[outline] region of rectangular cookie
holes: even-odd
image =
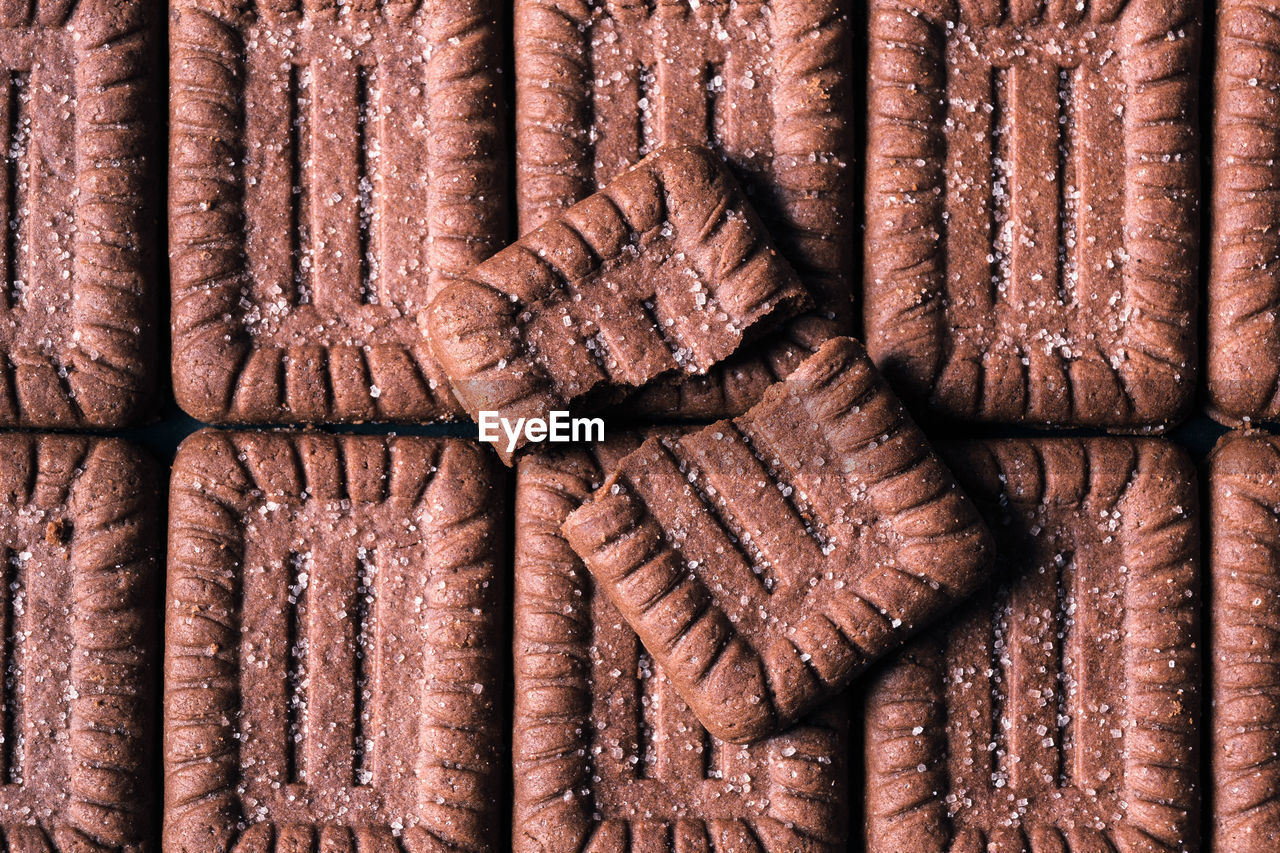
[[[865,709],[866,846],[875,851],[1200,851],[1199,551],[1196,470],[1178,446],[1158,440],[1099,439],[969,442],[946,453],[959,479],[990,518],[1000,556],[998,581],[933,634],[914,645],[873,681]]]
[[[843,850],[848,805],[844,770],[845,726],[833,712],[817,717],[778,736],[745,747],[714,739],[697,721],[606,596],[597,593],[587,570],[564,539],[560,526],[604,478],[604,473],[640,442],[636,436],[620,436],[587,450],[530,453],[519,462],[516,491],[515,623],[515,707],[512,751],[515,788],[513,851],[520,853],[560,850],[754,850],[763,853],[838,853]]]
[[[1270,436],[1231,434],[1221,439],[1210,460],[1210,572],[1212,739],[1210,752],[1213,849],[1235,853],[1270,853],[1280,832],[1280,662],[1280,512],[1280,441]]]
[[[423,316],[428,339],[462,408],[478,422],[482,411],[492,411],[514,423],[518,417],[546,417],[553,410],[591,411],[667,374],[703,374],[761,332],[812,304],[793,271],[779,255],[740,188],[717,158],[700,148],[667,147],[643,160],[597,193],[565,211],[443,288]]]
[[[0,51],[5,69],[0,73],[0,355],[0,427],[116,428],[151,414],[157,383],[157,188],[159,86],[155,86],[156,32],[163,23],[162,10],[146,0],[42,0],[0,4]]]
[[[164,714],[164,850],[178,853],[260,850],[496,850],[498,750],[502,742],[499,682],[503,656],[500,577],[504,531],[501,475],[484,449],[459,439],[271,433],[222,433],[206,430],[189,437],[179,449],[171,480]]]
[[[789,372],[827,336],[849,332],[852,312],[855,227],[851,166],[853,161],[851,29],[848,0],[675,0],[657,3],[579,3],[568,0],[517,0],[514,6],[516,85],[516,188],[521,234],[560,216],[571,205],[591,195],[662,144],[709,145],[729,164],[781,249],[813,294],[826,334],[816,342],[807,328],[777,340],[789,350],[785,368],[772,367],[784,355],[746,353],[704,378],[662,382],[631,400],[629,409],[645,415],[720,417],[745,412],[769,384]]]
[[[505,236],[505,123],[500,82],[501,41],[495,0],[261,0],[174,0],[171,45],[170,221],[174,389],[179,405],[200,420],[230,423],[275,423],[437,420],[461,413],[414,320],[439,287],[498,249]]]
[[[864,327],[871,357],[909,401],[948,419],[1137,430],[1165,427],[1187,415],[1195,394],[1198,213],[1198,62],[1201,4],[1196,0],[1091,0],[1087,2],[871,0]]]
[[[991,545],[986,527],[855,341],[842,337],[828,342],[785,381],[772,387],[748,413],[675,440],[651,438],[614,468],[591,502],[568,516],[565,537],[704,726],[722,740],[745,743],[784,728],[883,654],[900,646],[909,634],[971,592],[987,573]]]
[[[0,439],[0,583],[0,835],[7,851],[123,851],[135,853],[153,849],[157,792],[155,773],[157,674],[160,656],[163,518],[159,471],[140,451],[118,439],[8,433]]]
[[[1280,128],[1275,119],[1280,106],[1280,67],[1275,58],[1280,49],[1280,7],[1272,0],[1222,0],[1218,3],[1213,161],[1213,203],[1208,316],[1208,388],[1211,414],[1226,423],[1280,418],[1280,334],[1275,323],[1280,307],[1280,163]]]

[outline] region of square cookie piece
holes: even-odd
[[[163,518],[159,472],[145,456],[123,440],[9,433],[0,440],[0,584],[0,831],[7,851],[142,851],[152,849],[157,787],[155,778],[156,690],[160,659]]]
[[[502,656],[499,577],[503,524],[500,474],[485,450],[465,440],[203,431],[184,441],[173,468],[170,499],[169,580],[166,629],[164,850],[169,851],[318,850],[495,851],[498,750],[502,737],[498,695]]]
[[[780,257],[737,183],[714,155],[702,149],[671,147],[659,150],[603,188],[443,288],[424,315],[427,335],[458,400],[475,421],[486,410],[508,419],[546,417],[551,411],[595,409],[669,373],[702,374],[735,352],[744,341],[812,304],[790,266]]]
[[[498,249],[505,235],[505,147],[499,67],[502,53],[495,0],[261,0],[173,0],[170,62],[171,102],[170,217],[174,386],[178,403],[193,416],[212,422],[274,423],[436,420],[460,414],[414,318],[441,285]]]
[[[607,597],[596,590],[588,572],[562,535],[561,524],[604,479],[604,473],[640,440],[617,437],[588,451],[530,454],[519,462],[516,495],[515,624],[516,669],[513,756],[515,787],[513,849],[518,853],[564,850],[751,850],[769,853],[835,853],[843,849],[848,806],[844,772],[845,726],[831,712],[750,747],[728,744],[713,738],[698,722]]]
[[[854,340],[841,337],[827,343],[784,382],[773,386],[747,414],[675,440],[652,438],[618,464],[592,501],[573,513],[563,526],[568,540],[697,717],[716,737],[733,742],[754,741],[788,725],[878,657],[904,643],[907,635],[972,591],[988,570],[990,541],[985,526]]]
[[[1268,436],[1235,434],[1223,438],[1210,460],[1211,633],[1213,723],[1211,752],[1214,849],[1245,853],[1269,853],[1280,835],[1280,666],[1280,490],[1280,441]]]
[[[163,26],[163,8],[145,0],[40,0],[0,4],[0,169],[0,427],[122,427],[148,414],[156,392],[156,223],[158,155],[155,133],[162,125],[154,70],[157,31]]]
[[[1089,0],[1085,2],[872,0],[870,7],[865,328],[871,357],[908,399],[941,416],[971,421],[1132,429],[1165,427],[1186,415],[1194,399],[1196,367],[1194,308],[1197,300],[1198,180],[1196,96],[1201,4],[1195,0]]]
[[[1280,418],[1280,330],[1275,319],[1280,308],[1280,145],[1280,126],[1275,119],[1280,107],[1280,67],[1275,58],[1280,49],[1280,6],[1273,0],[1220,0],[1218,5],[1213,162],[1213,205],[1208,327],[1208,383],[1211,413],[1225,422]]]
[[[720,417],[742,413],[826,337],[849,331],[853,304],[852,258],[855,248],[851,164],[854,159],[849,0],[667,0],[655,3],[580,3],[563,0],[517,0],[515,7],[517,194],[521,234],[560,216],[567,207],[591,195],[662,144],[708,145],[727,161],[783,252],[814,296],[827,333],[816,340],[807,327],[777,336],[780,352],[742,354],[703,378],[667,381],[637,395],[629,406],[640,414]]]
[[[914,645],[878,677],[868,694],[866,713],[866,843],[869,850],[1198,851],[1200,795],[1198,525],[1195,469],[1178,446],[1157,440],[1057,439],[964,444],[946,455],[959,479],[989,515],[1000,555],[999,581],[955,615],[945,628]]]

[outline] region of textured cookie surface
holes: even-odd
[[[827,343],[784,382],[773,386],[749,413],[673,441],[652,438],[619,464],[591,502],[569,516],[564,528],[569,542],[699,719],[716,737],[737,742],[759,738],[789,723],[876,658],[900,645],[909,633],[971,591],[989,569],[989,535],[971,503],[964,497],[854,340],[841,337]]]
[[[559,216],[565,208],[591,195],[661,144],[709,145],[728,162],[781,249],[813,294],[829,334],[847,332],[852,308],[851,257],[855,241],[850,169],[853,156],[849,6],[847,0],[713,0],[648,3],[580,3],[569,0],[518,0],[515,5],[517,192],[521,234]],[[778,349],[768,354],[744,353],[702,378],[663,382],[631,401],[637,413],[720,417],[745,411],[771,382],[786,375],[817,343],[805,328],[779,338]]]
[[[1215,849],[1259,853],[1273,849],[1280,832],[1280,702],[1280,572],[1280,443],[1271,437],[1229,435],[1221,441],[1212,458],[1210,471],[1211,577],[1212,734],[1213,836]]]
[[[153,744],[158,728],[154,713],[159,656],[162,538],[161,498],[157,471],[127,444],[115,439],[9,434],[0,437],[0,658],[0,841],[8,851],[140,851],[153,848],[152,829],[156,806]]]
[[[0,4],[0,46],[5,70],[0,75],[0,296],[0,426],[55,427],[118,427],[146,415],[155,387],[155,239],[155,119],[158,109],[153,36],[163,22],[161,7],[146,0],[39,0]]]
[[[233,850],[486,851],[495,849],[497,745],[501,740],[497,693],[502,645],[496,569],[503,544],[500,484],[485,451],[463,440],[271,434],[223,434],[205,431],[190,437],[180,449],[172,474],[165,674],[165,851]]]
[[[1048,2],[874,0],[870,5],[865,326],[869,351],[888,379],[925,408],[955,419],[1140,429],[1162,427],[1184,416],[1194,399],[1198,189],[1196,96],[1200,3],[1195,0]]]
[[[1280,417],[1280,332],[1275,321],[1280,308],[1280,126],[1274,119],[1280,107],[1280,7],[1272,0],[1223,0],[1218,5],[1217,50],[1213,172],[1214,200],[1208,331],[1208,383],[1213,414],[1226,421]]]
[[[525,236],[443,289],[425,314],[426,333],[460,403],[475,420],[487,409],[513,421],[518,417],[545,417],[552,410],[592,409],[672,372],[701,374],[736,351],[744,339],[812,304],[789,265],[781,259],[736,182],[714,156],[699,148],[663,148],[596,193]]]
[[[561,522],[589,496],[610,468],[639,441],[617,437],[588,451],[531,454],[520,461],[517,475],[515,625],[516,672],[513,747],[515,798],[513,849],[519,853],[548,853],[565,850],[653,851],[661,853],[696,850],[751,850],[766,853],[834,853],[842,848],[847,807],[843,768],[844,728],[825,717],[747,747],[717,741],[700,725],[608,599],[594,589],[590,575],[562,535]]]
[[[866,710],[866,840],[868,849],[906,851],[1198,851],[1199,845],[1199,681],[1197,492],[1194,469],[1177,446],[1152,440],[1059,439],[965,444],[946,455],[957,477],[989,515],[1002,561],[998,581],[955,615],[946,628],[910,647],[872,686]]]
[[[498,63],[501,49],[492,0],[174,0],[170,55],[172,100],[170,217],[174,388],[179,403],[188,413],[207,421],[245,423],[432,420],[459,414],[414,319],[441,285],[495,251],[504,235],[505,173]]]

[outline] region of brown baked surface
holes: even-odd
[[[715,740],[699,723],[605,595],[596,593],[589,574],[560,531],[563,521],[604,481],[605,472],[640,442],[637,436],[618,436],[589,450],[530,453],[519,462],[516,486],[514,787],[513,850],[517,853],[549,853],[566,850],[642,851],[751,850],[767,853],[836,853],[843,850],[848,807],[844,768],[845,726],[834,712],[747,747]]]
[[[164,765],[165,771],[164,847],[165,851],[314,850],[490,851],[497,849],[498,746],[501,742],[499,683],[502,661],[499,567],[503,555],[501,477],[487,452],[469,441],[441,439],[201,431],[180,447],[171,481],[168,603],[166,632]]]
[[[1187,415],[1195,398],[1199,187],[1197,95],[1201,3],[1191,0],[992,3],[979,0],[871,0],[864,315],[868,351],[890,381],[921,408],[953,419],[1137,430],[1165,427]]]
[[[653,438],[619,463],[592,500],[570,516],[564,527],[567,539],[702,723],[716,736],[736,743],[757,739],[786,726],[974,588],[989,570],[990,541],[983,523],[854,340],[841,337],[827,343],[783,383],[773,386],[749,413],[673,441]]]
[[[250,423],[438,420],[460,414],[416,324],[416,314],[442,285],[497,249],[506,234],[504,124],[498,65],[501,46],[494,0],[312,1],[174,0],[171,36],[170,222],[174,385],[178,403],[204,421]]]
[[[729,164],[781,249],[814,296],[828,336],[849,332],[853,306],[852,257],[856,240],[851,168],[855,158],[852,128],[852,35],[847,0],[712,0],[651,3],[579,3],[568,0],[517,0],[514,6],[517,197],[521,234],[560,216],[567,207],[588,197],[662,144],[710,145]],[[718,417],[740,414],[817,346],[808,331],[777,339],[778,354],[744,353],[702,378],[666,380],[630,400],[629,411],[650,416]],[[788,361],[784,369],[772,367],[779,357]]]
[[[1271,852],[1280,833],[1280,630],[1280,558],[1280,441],[1270,436],[1230,434],[1220,441],[1210,461],[1211,633],[1213,718],[1211,754],[1214,849],[1245,853]]]
[[[1208,314],[1208,384],[1211,415],[1227,423],[1280,417],[1280,336],[1275,319],[1280,307],[1280,126],[1275,119],[1280,109],[1280,70],[1275,57],[1280,48],[1280,20],[1276,4],[1267,0],[1219,0],[1217,14],[1213,179],[1214,188]]]
[[[152,849],[156,793],[153,743],[157,732],[155,684],[159,661],[162,535],[160,479],[154,465],[122,440],[68,436],[0,434],[0,441],[0,663],[0,836],[7,851],[140,851]]]
[[[1001,558],[999,581],[956,614],[946,628],[914,645],[873,683],[866,707],[866,843],[870,850],[899,851],[1199,851],[1200,803],[1198,497],[1194,467],[1179,448],[1157,440],[1048,439],[975,442],[947,449],[953,470],[990,518]]]
[[[739,349],[740,344],[812,304],[793,271],[778,253],[737,183],[713,154],[698,148],[664,147],[618,177],[604,189],[552,219],[442,289],[423,316],[426,333],[458,400],[475,421],[487,409],[514,422],[517,417],[543,417],[555,410],[592,411],[668,373],[703,374]]]
[[[122,427],[150,413],[159,372],[156,368],[156,148],[153,144],[161,95],[154,83],[154,35],[163,23],[162,10],[145,0],[44,0],[0,4],[0,48],[5,70],[0,77],[0,363],[0,427]]]

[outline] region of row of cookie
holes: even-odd
[[[792,727],[869,665],[956,604],[978,610],[939,651],[909,651],[916,673],[883,688],[887,721],[867,759],[873,767],[932,752],[969,783],[984,778],[1022,810],[1042,790],[1064,833],[1119,806],[1141,833],[1188,834],[1196,811],[1174,807],[1195,790],[1194,744],[1198,736],[1196,485],[1181,453],[1170,443],[1063,439],[957,448],[953,464],[999,534],[1004,578],[993,581],[988,529],[852,340],[834,338],[743,416],[698,429],[617,439],[574,453],[523,459],[516,497],[516,683],[518,791],[532,785],[532,817],[558,836],[577,828],[570,781],[599,783],[603,756],[676,779],[709,754],[748,755],[809,731]],[[226,843],[252,823],[248,845],[275,844],[272,827],[398,825],[412,838],[482,846],[497,770],[504,511],[497,467],[477,445],[462,440],[203,432],[183,443],[171,477],[165,660],[166,818],[176,849]],[[33,756],[47,754],[50,719],[72,730],[69,772],[93,768],[86,781],[68,777],[72,826],[136,829],[133,783],[145,765],[146,661],[154,656],[154,586],[159,504],[123,443],[105,439],[10,436],[4,709],[9,779],[26,792]],[[751,802],[788,809],[836,795],[818,747],[787,746],[813,768],[788,761],[768,768],[779,788]],[[869,779],[869,792],[943,820],[912,797],[942,789],[929,777],[906,785],[906,766]],[[614,679],[648,670],[666,694],[599,693],[599,667]],[[1275,601],[1258,594],[1255,618],[1228,627],[1264,644]],[[716,766],[696,778],[752,787],[750,771]],[[796,841],[797,822],[783,816],[767,830]],[[1260,480],[1268,469],[1255,455],[1237,467]],[[41,774],[29,785],[46,797],[58,774]],[[1248,765],[1241,778],[1266,788],[1267,775]],[[1266,700],[1267,682],[1255,678],[1243,693]],[[683,810],[667,779],[655,795]],[[962,603],[984,581],[989,601]],[[1005,820],[997,804],[975,823]],[[1267,729],[1267,715],[1237,719]]]
[[[837,744],[841,714],[819,732],[799,722],[871,664],[956,604],[977,611],[945,638],[906,652],[914,671],[874,692],[869,767],[868,833],[903,833],[872,846],[887,851],[960,825],[978,841],[1056,832],[1064,842],[1129,833],[1191,844],[1198,830],[1196,747],[1199,737],[1197,489],[1183,455],[1165,443],[1053,441],[956,449],[955,462],[1001,535],[1002,578],[992,581],[991,535],[853,340],[830,340],[742,416],[683,433],[660,430],[565,454],[528,457],[521,463],[516,494],[516,824],[519,832],[616,849],[696,836],[730,847],[752,836],[779,850],[840,841],[842,781],[822,747]],[[333,473],[352,470],[350,453],[246,453],[240,487],[267,507],[240,506],[251,520],[329,476],[327,507],[301,531],[269,533],[275,551],[250,568],[241,546],[212,549],[171,538],[170,571],[185,564],[223,583],[171,602],[169,650],[191,663],[180,690],[208,696],[210,676],[221,669],[185,631],[227,611],[237,572],[261,576],[275,592],[276,644],[290,650],[250,693],[272,694],[283,757],[262,767],[267,786],[316,785],[318,802],[353,807],[340,793],[353,777],[373,786],[378,748],[401,755],[372,680],[413,614],[458,643],[430,654],[452,679],[422,675],[427,738],[470,736],[431,752],[432,779],[444,751],[450,788],[474,790],[485,763],[473,722],[491,709],[480,669],[491,582],[476,577],[477,553],[459,545],[486,518],[483,501],[431,506],[421,515],[448,531],[440,537],[409,516],[404,542],[445,567],[421,608],[395,615],[389,645],[377,613],[379,560],[369,549],[396,549],[396,535],[342,529],[350,497],[332,488]],[[218,729],[166,744],[186,757],[218,759],[180,781],[187,827],[215,818],[231,828],[216,794],[244,779],[224,747],[240,735],[240,723],[224,707]],[[689,805],[734,796],[755,816],[718,817],[700,830]],[[323,676],[313,670],[316,608],[337,614]],[[395,492],[395,463],[358,453],[355,472]],[[422,832],[457,842],[457,808],[423,817]],[[927,773],[932,760],[961,775],[945,788]],[[174,505],[174,522],[191,516],[202,533],[212,526],[197,512]],[[315,527],[341,538],[328,549],[313,544]],[[433,601],[461,603],[468,614],[430,611]],[[343,578],[318,602],[325,571]],[[976,605],[962,601],[986,581],[987,593]],[[631,770],[617,781],[605,769],[611,761]],[[352,743],[352,768],[332,763]],[[585,793],[611,781],[622,789],[603,795]],[[329,776],[307,778],[321,762]],[[454,487],[450,499],[476,494]]]
[[[869,5],[865,321],[869,350],[904,392],[940,413],[965,419],[1124,427],[1168,425],[1188,413],[1195,397],[1199,179],[1197,118],[1200,4],[1191,1],[1069,4],[876,1]],[[263,3],[175,0],[171,22],[169,209],[175,395],[187,411],[210,422],[427,421],[459,413],[413,319],[438,289],[505,245],[507,149],[498,62],[504,37],[492,3]],[[841,3],[675,3],[622,9],[526,0],[514,10],[516,198],[521,233],[556,219],[661,143],[709,143],[729,162],[822,311],[846,329],[852,317],[855,243],[852,53],[861,41]],[[0,420],[29,426],[116,425],[141,418],[157,378],[149,255],[157,230],[146,215],[154,127],[147,44],[159,17],[148,2],[31,3],[0,36],[22,59],[8,81],[6,314]],[[1275,415],[1274,240],[1277,134],[1267,121],[1277,97],[1270,58],[1280,40],[1268,2],[1225,0],[1219,6],[1210,376],[1212,409],[1230,418]],[[666,416],[742,412],[748,392],[713,381],[651,397],[640,408]]]
[[[1140,837],[1161,850],[1200,850],[1202,724],[1212,726],[1211,778],[1218,850],[1270,851],[1278,816],[1275,756],[1280,445],[1271,437],[1230,435],[1210,465],[1212,715],[1202,720],[1198,494],[1194,469],[1176,446],[1153,439],[974,440],[943,451],[997,534],[999,570],[979,596],[873,674],[865,699],[865,767],[845,768],[847,699],[837,700],[789,731],[743,746],[710,736],[573,551],[560,526],[637,440],[622,438],[590,450],[532,454],[521,461],[515,483],[514,849],[688,849],[752,849],[841,850],[850,803],[846,768],[865,786],[865,835],[870,850],[1006,849],[1106,849]],[[464,440],[201,431],[182,447],[171,478],[164,698],[165,850],[380,849],[495,849],[503,765],[504,477],[485,452]],[[73,838],[129,847],[148,833],[161,564],[158,473],[120,440],[63,436],[4,435],[5,468],[4,806],[64,849]]]
[[[840,2],[676,3],[622,8],[530,0],[514,10],[516,210],[523,239],[498,262],[471,269],[501,245],[500,107],[491,64],[501,33],[476,5],[399,8],[284,5],[250,16],[197,0],[177,4],[172,56],[175,391],[184,409],[211,422],[436,418],[456,411],[434,328],[424,345],[411,319],[458,276],[481,278],[462,295],[470,327],[515,322],[536,344],[564,336],[536,308],[555,308],[570,327],[572,345],[543,359],[574,374],[572,393],[667,368],[701,372],[735,336],[687,354],[676,323],[695,296],[715,315],[715,286],[704,267],[661,257],[613,280],[619,252],[665,229],[661,206],[615,211],[595,195],[659,145],[709,145],[730,164],[783,255],[798,270],[820,316],[840,333],[853,323],[856,228],[852,9]],[[896,386],[924,408],[969,420],[1134,428],[1166,426],[1188,415],[1195,396],[1199,178],[1197,113],[1200,8],[1198,2],[1085,3],[1078,8],[883,1],[868,9],[865,312],[868,348]],[[632,409],[648,417],[716,416],[743,411],[777,372],[778,348],[743,365],[638,396]],[[508,363],[512,343],[471,329],[470,358],[484,360],[490,344]],[[410,92],[400,79],[408,53],[428,43],[434,48]],[[638,320],[603,327],[616,300],[648,309]],[[591,198],[598,202],[575,216],[569,205]],[[207,92],[227,93],[210,109]],[[680,299],[656,297],[675,285]]]

